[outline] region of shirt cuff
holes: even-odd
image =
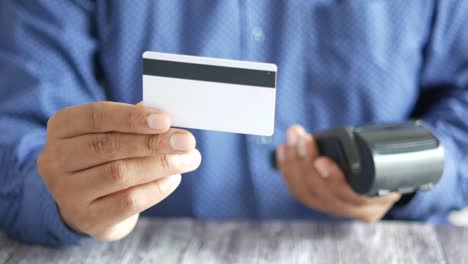
[[[89,236],[78,233],[67,226],[62,219],[55,201],[47,189],[35,166],[29,174],[28,172],[23,188],[23,198],[19,220],[23,223],[18,227],[22,230],[20,238],[25,241],[55,246],[77,245],[83,238],[88,238]]]
[[[63,221],[61,216],[57,205],[55,201],[51,196],[49,192],[46,192],[43,196],[42,203],[43,217],[44,221],[43,225],[45,226],[47,231],[49,235],[49,244],[56,246],[65,245],[71,245],[78,244],[81,240],[87,238],[91,238],[87,235],[83,234],[77,232],[73,230],[67,225]]]

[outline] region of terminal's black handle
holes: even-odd
[[[338,139],[334,137],[318,137],[313,139],[315,139],[319,154],[323,156],[327,156],[333,160],[339,165],[342,170],[347,170],[346,158],[343,151],[341,147]],[[270,155],[270,162],[272,167],[276,169],[278,168],[276,153],[276,151],[272,151]]]
[[[362,177],[362,172],[360,169],[360,162],[358,168],[352,168],[351,162],[354,162],[345,153],[358,153],[362,152],[356,149],[352,150],[349,149],[355,147],[353,141],[349,135],[348,131],[342,130],[347,133],[334,133],[325,133],[314,135],[314,137],[318,150],[319,155],[328,157],[329,158],[336,162],[345,175],[347,181],[356,193],[366,194],[372,183],[372,175],[365,175],[369,177]],[[277,169],[276,151],[273,151],[270,156],[270,163],[273,168]],[[344,148],[348,147],[348,151]]]

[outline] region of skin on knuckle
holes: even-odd
[[[113,133],[108,133],[104,134],[95,134],[90,136],[90,148],[92,149],[93,153],[100,156],[104,156],[110,158],[114,157],[116,150],[117,152],[118,146],[118,141],[117,136]]]
[[[174,167],[172,163],[171,160],[168,155],[159,155],[157,161],[158,159],[158,167],[159,167],[165,171],[171,171],[175,168]]]
[[[142,208],[142,202],[140,198],[137,194],[136,191],[129,191],[123,196],[122,203],[122,209],[127,212],[139,212]]]
[[[157,150],[158,150],[160,146],[161,136],[159,135],[145,135],[144,138],[144,145],[143,145],[145,154],[146,153],[154,153],[156,149]]]
[[[87,112],[90,129],[91,128],[94,131],[99,131],[102,125],[103,118],[101,110],[100,112],[101,105],[100,103],[92,103],[87,106],[88,114]]]
[[[108,174],[111,183],[120,186],[126,186],[127,181],[126,172],[127,171],[126,167],[125,162],[121,160],[117,160],[117,161],[110,162],[108,166]]]
[[[126,117],[123,122],[126,128],[131,128],[135,127],[136,124],[142,124],[146,121],[143,119],[145,119],[144,115],[141,110],[139,111],[128,111]]]

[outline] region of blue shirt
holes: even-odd
[[[447,158],[443,178],[432,191],[419,192],[409,204],[389,213],[394,218],[444,222],[449,210],[466,205],[468,200],[468,124],[468,0],[374,0],[214,1],[208,0],[128,1],[34,1],[2,0],[0,7],[0,226],[12,236],[22,240],[53,245],[76,243],[80,237],[62,223],[56,205],[37,172],[36,159],[45,143],[47,119],[63,107],[102,100],[136,103],[142,99],[142,78],[141,55],[145,50],[275,63],[279,66],[277,94],[276,132],[272,138],[268,138],[216,132],[194,131],[203,159],[202,165],[196,172],[185,175],[179,189],[163,202],[148,210],[144,214],[164,217],[175,216],[202,218],[273,218],[328,219],[325,215],[302,205],[288,192],[281,175],[269,166],[269,153],[284,141],[287,127],[298,122],[311,132],[346,125],[405,121],[413,117],[423,118],[446,146]]]

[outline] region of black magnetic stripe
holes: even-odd
[[[276,73],[273,71],[267,71],[230,67],[199,64],[150,59],[143,58],[143,74],[146,75],[195,80],[243,85],[258,86],[262,87],[275,88],[275,83]]]

